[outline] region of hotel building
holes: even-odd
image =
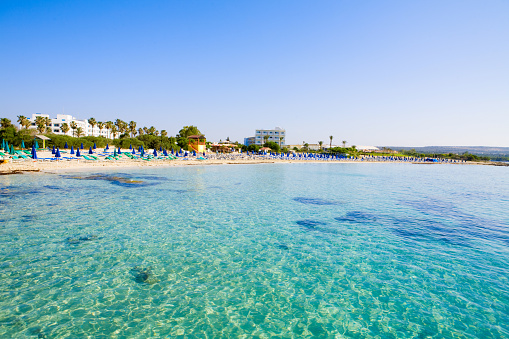
[[[62,135],[65,135],[60,128],[65,122],[69,127],[69,131],[65,134],[73,137],[73,131],[70,127],[71,122],[75,122],[78,128],[80,126],[83,131],[83,136],[102,136],[108,138],[112,138],[112,134],[109,129],[104,127],[101,131],[96,124],[93,129],[87,120],[81,120],[77,119],[71,115],[57,114],[56,118],[51,119],[51,123],[48,129],[51,133]],[[48,114],[36,113],[31,116],[28,120],[32,123],[29,128],[33,129],[37,128],[35,121],[38,116],[50,118]]]
[[[267,141],[268,142],[272,141],[276,143],[282,147],[286,145],[285,139],[286,135],[285,130],[279,127],[275,127],[274,129],[268,130],[261,130],[263,129],[256,130],[254,140],[254,144],[261,146]],[[245,138],[248,139],[250,138]]]

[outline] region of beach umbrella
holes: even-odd
[[[164,156],[168,156],[167,150],[165,149],[163,149],[163,154]]]
[[[68,147],[68,145],[66,141],[65,144],[64,148],[67,149]]]
[[[21,143],[21,148],[24,149],[25,147],[24,140],[22,140]]]
[[[37,159],[36,147],[35,149],[35,147],[31,150],[33,150],[32,153],[32,157],[33,159]]]
[[[6,140],[5,147],[4,148],[5,152],[9,152],[10,151],[8,142]]]
[[[130,144],[129,149],[132,149],[132,144]]]
[[[133,147],[132,149],[132,153],[134,156],[135,152],[135,149]]]
[[[89,149],[89,154],[93,154],[93,151],[91,146]]]
[[[172,146],[171,150],[171,154],[174,154],[174,151]]]
[[[118,156],[117,155],[117,152],[115,147],[114,149],[114,157]]]
[[[153,155],[155,156],[159,155],[157,153],[157,151],[158,150],[154,149]]]
[[[84,149],[84,146],[82,142],[80,148],[83,149]]]
[[[121,149],[119,146],[118,153],[118,154],[122,154]]]
[[[96,143],[94,142],[93,150],[94,148],[94,151],[97,147],[96,148]]]
[[[144,155],[144,150],[142,146],[141,148],[141,157],[145,156]]]
[[[10,155],[14,155],[15,154],[13,144],[11,144],[10,149],[9,155],[10,153]]]
[[[73,155],[75,154],[73,146],[71,146],[70,154]]]
[[[55,146],[53,146],[52,153],[53,155],[56,154]]]
[[[162,147],[160,145],[159,151],[162,152]]]
[[[196,151],[193,151],[193,156],[197,157],[196,156]]]
[[[108,150],[109,149],[109,145],[107,143],[105,150]]]
[[[204,151],[203,154],[204,158],[206,154]]]
[[[79,147],[76,152],[76,157],[80,157],[81,156]]]
[[[39,142],[35,139],[34,138],[35,142],[34,145],[35,143],[35,148],[38,149],[39,148],[38,143]]]
[[[56,158],[60,158],[61,156],[59,149],[58,147],[56,150],[55,156]]]

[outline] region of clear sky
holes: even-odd
[[[287,131],[287,144],[328,142],[331,134],[336,144],[345,139],[349,144],[414,146],[435,145],[476,145],[509,146],[509,0],[341,1],[260,0],[246,1],[128,1],[69,0],[65,1],[0,0],[0,116],[16,121],[16,116],[39,112],[54,115],[64,112],[82,119],[137,121],[139,127],[152,125],[174,136],[183,125],[197,125],[209,140],[229,139],[241,141],[259,128],[284,127]]]

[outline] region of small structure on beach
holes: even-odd
[[[45,147],[45,141],[47,140],[51,140],[50,138],[43,135],[37,135],[36,134],[35,139],[39,139],[43,141],[43,150]]]
[[[190,135],[192,136],[188,136],[188,144],[189,150],[193,150],[199,153],[205,152],[206,146],[206,139],[204,135]]]

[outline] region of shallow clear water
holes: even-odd
[[[509,174],[508,168],[482,166],[387,164],[267,164],[165,168],[98,172],[96,177],[85,173],[0,176],[0,338],[158,338],[268,337],[369,338],[509,338]]]

